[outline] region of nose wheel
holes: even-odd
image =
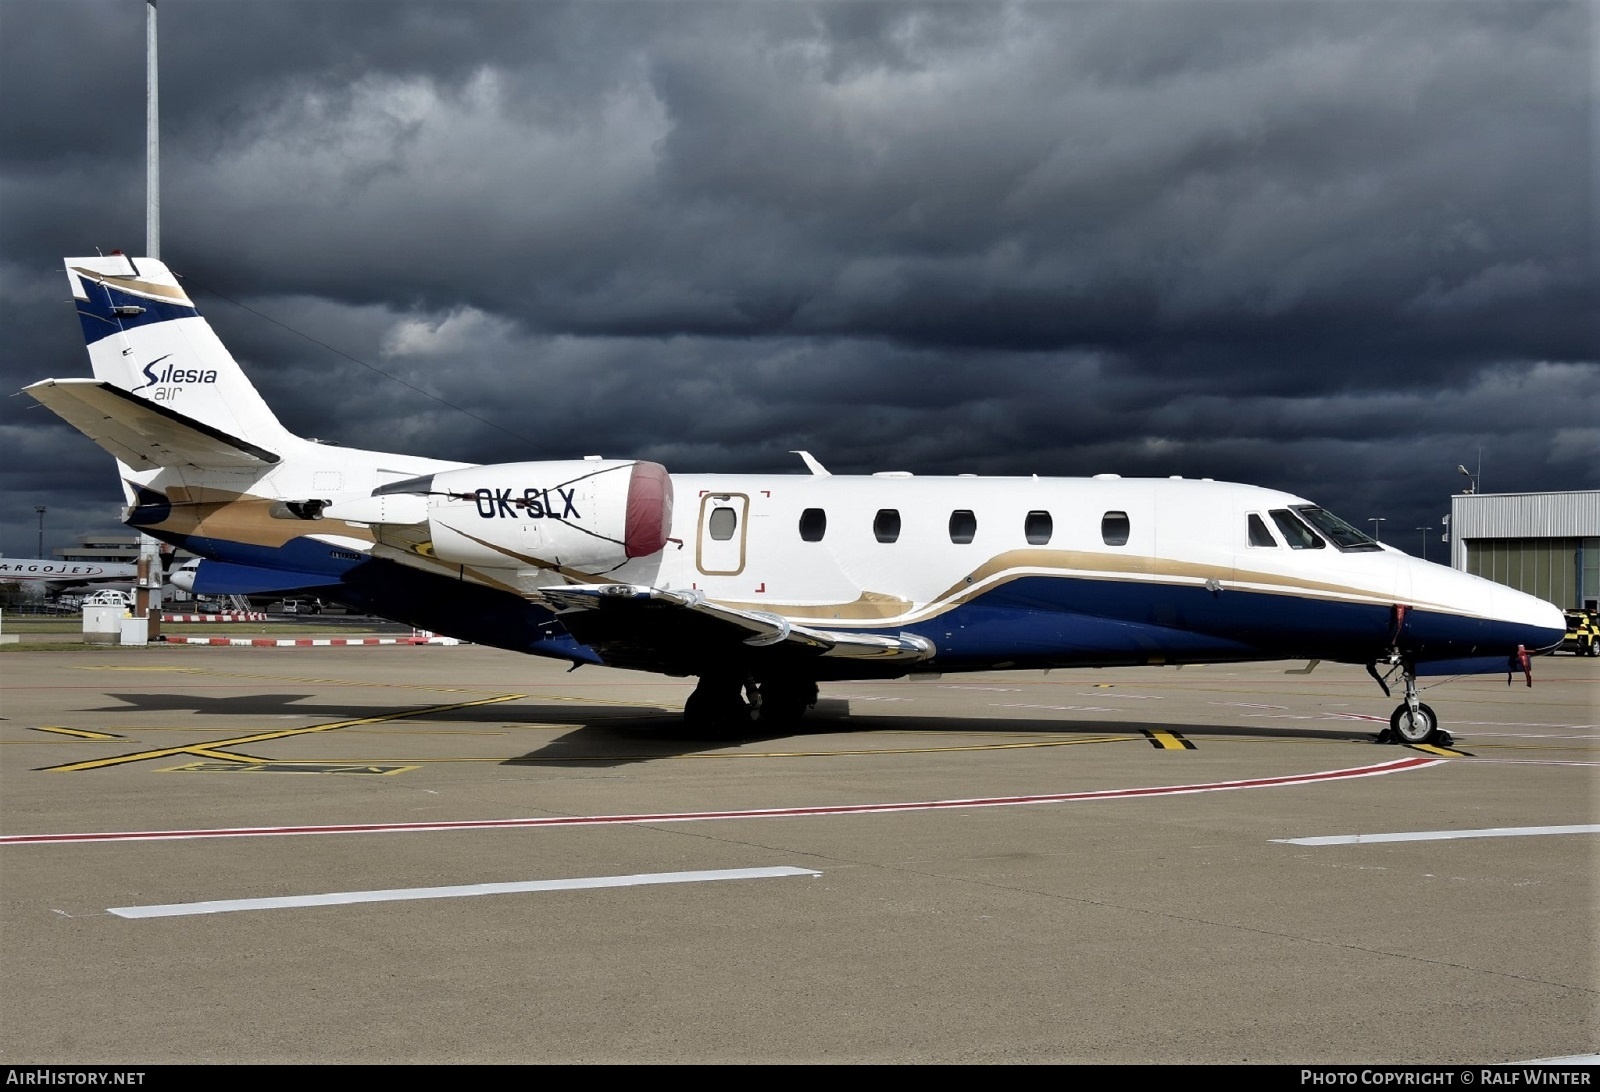
[[[1410,745],[1430,744],[1437,746],[1451,746],[1454,741],[1452,735],[1440,728],[1437,715],[1432,708],[1418,699],[1415,670],[1410,663],[1403,663],[1401,667],[1404,681],[1405,699],[1391,714],[1388,729],[1379,735],[1378,741]]]
[[[1390,716],[1390,730],[1392,741],[1409,745],[1428,743],[1445,746],[1453,744],[1453,737],[1438,727],[1438,717],[1429,705],[1418,702],[1415,709],[1406,704],[1399,705]]]

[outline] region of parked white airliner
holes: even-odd
[[[66,561],[56,559],[0,557],[0,582],[17,582],[42,583],[55,590],[86,586],[92,583],[120,582],[130,584],[137,579],[137,565],[128,563]]]
[[[42,584],[52,594],[80,591],[91,587],[103,589],[132,590],[138,582],[138,566],[134,563],[100,562],[54,559],[0,557],[0,583],[11,582]],[[164,571],[173,559],[173,549],[169,546],[162,546],[162,564]],[[175,583],[172,572],[166,572],[167,582]]]
[[[1563,639],[1563,614],[1549,603],[1383,546],[1309,500],[1268,489],[1201,479],[835,476],[801,452],[808,474],[674,475],[651,461],[597,458],[476,465],[320,445],[282,426],[162,262],[117,254],[66,261],[95,379],[44,379],[26,391],[117,458],[132,526],[203,557],[193,590],[219,594],[317,587],[322,598],[473,642],[568,660],[699,677],[685,716],[705,729],[793,720],[817,700],[817,682],[960,671],[1310,659],[1365,664],[1381,685],[1398,674],[1406,696],[1391,718],[1392,737],[1411,743],[1449,739],[1415,689],[1418,675],[1509,672]]]

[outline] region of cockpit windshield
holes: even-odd
[[[1324,535],[1341,551],[1375,551],[1383,549],[1378,542],[1325,509],[1312,505],[1300,505],[1292,509]]]
[[[1268,513],[1283,535],[1285,540],[1292,549],[1322,549],[1327,544],[1300,519],[1288,510],[1280,509]]]

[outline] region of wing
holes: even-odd
[[[710,601],[702,593],[625,584],[567,586],[541,589],[540,596],[558,611],[558,618],[577,641],[593,647],[609,665],[675,674],[702,674],[710,667],[725,670],[739,664],[826,659],[877,660],[894,669],[931,658],[936,650],[929,640],[913,634],[831,630],[798,625],[777,614],[733,608]]]
[[[84,379],[43,380],[23,390],[125,464],[136,469],[187,466],[210,468],[258,467],[279,462],[279,455],[104,382]]]

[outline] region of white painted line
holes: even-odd
[[[486,895],[704,882],[727,880],[822,875],[813,870],[784,866],[775,867],[579,878],[423,888],[341,892],[296,896],[109,908],[108,912],[119,917],[135,919],[200,915],[255,910],[479,896]]]
[[[1342,835],[1291,839],[1270,839],[1274,843],[1314,846],[1488,838],[1568,834],[1600,834],[1600,824],[1581,824],[1579,825],[1491,828],[1467,830],[1454,830]]]

